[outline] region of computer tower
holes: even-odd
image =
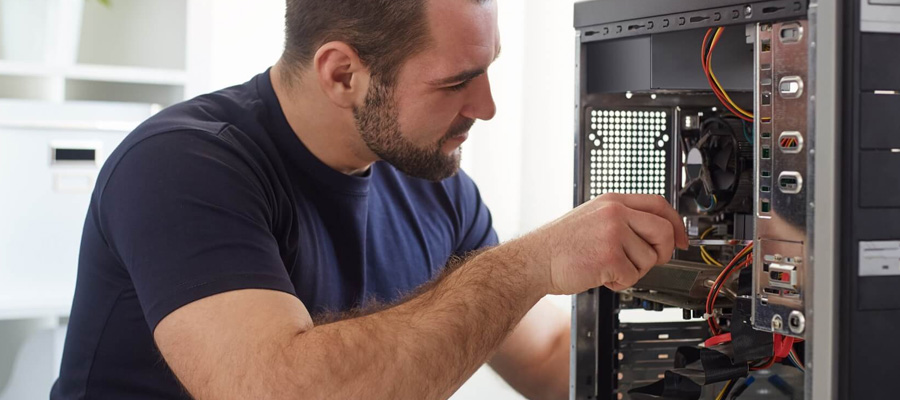
[[[663,195],[684,218],[689,234],[700,245],[674,254],[672,263],[656,267],[632,289],[616,293],[599,287],[573,297],[571,399],[727,398],[745,385],[739,399],[896,399],[890,378],[900,367],[900,342],[893,340],[900,328],[900,0],[785,0],[763,1],[708,0],[593,0],[576,3],[575,206],[609,192]],[[682,309],[683,321],[645,322],[621,321],[620,315]]]

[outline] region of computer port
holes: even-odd
[[[770,146],[764,145],[761,149],[761,158],[765,160],[767,160],[771,158],[771,150]]]
[[[796,266],[773,263],[769,264],[769,286],[779,288],[793,290],[797,290],[797,270]]]
[[[802,26],[799,23],[793,22],[791,23],[786,23],[782,25],[779,35],[781,42],[786,44],[799,42],[801,40],[803,32]]]
[[[792,154],[799,153],[802,149],[803,139],[800,133],[795,131],[788,131],[781,134],[779,138],[779,147],[783,153]]]
[[[778,184],[779,188],[782,193],[791,194],[796,194],[800,192],[802,188],[802,178],[799,173],[790,171],[780,173],[778,180]]]
[[[789,76],[781,79],[779,85],[779,91],[782,98],[789,99],[795,99],[801,97],[803,90],[803,80],[798,76]]]
[[[763,213],[769,213],[771,210],[771,204],[769,200],[763,199],[762,201],[761,199],[760,212]]]

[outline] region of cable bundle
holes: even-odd
[[[707,32],[704,38],[701,50],[701,65],[711,88],[716,96],[723,105],[736,116],[747,122],[754,122],[754,113],[745,110],[736,104],[727,93],[718,80],[712,68],[712,54],[725,28],[719,27],[717,28],[710,28]]]
[[[751,243],[741,250],[721,272],[714,283],[707,297],[706,306],[707,321],[713,334],[717,335],[721,333],[721,329],[714,315],[714,308],[716,299],[723,286],[734,272],[752,264],[752,252],[753,244]]]

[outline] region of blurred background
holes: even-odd
[[[161,108],[216,89],[241,83],[275,63],[282,51],[284,0],[0,0],[0,400],[46,398],[57,372],[73,290],[81,228],[96,175],[107,156],[131,129]],[[573,177],[575,36],[572,26],[572,0],[499,0],[503,54],[489,71],[498,112],[492,121],[476,123],[464,148],[463,167],[474,178],[493,214],[496,229],[502,240],[513,238],[561,215],[572,207]],[[482,368],[453,399],[522,399],[488,369]],[[568,313],[569,297],[552,299]]]

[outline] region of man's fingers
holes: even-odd
[[[668,220],[673,228],[675,236],[675,245],[682,249],[687,249],[689,245],[688,237],[686,231],[682,218],[677,212],[663,197],[656,195],[628,195],[614,194],[611,196],[605,196],[612,201],[617,201],[630,208],[641,211],[657,215]]]
[[[658,264],[659,257],[658,252],[647,240],[632,231],[625,234],[622,240],[625,253],[633,265],[638,269],[642,278],[650,268]],[[656,216],[667,225],[668,222]]]
[[[611,275],[612,280],[603,284],[612,290],[617,291],[633,286],[644,274],[630,259],[623,248],[616,258],[621,261],[620,262],[607,266],[608,270]]]
[[[655,266],[668,262],[671,258],[675,245],[676,235],[677,229],[672,226],[670,221],[657,215],[632,209],[628,213],[627,220],[630,227],[639,237],[655,250]]]

